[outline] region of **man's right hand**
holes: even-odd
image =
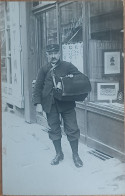
[[[42,113],[43,112],[41,104],[37,104],[36,109],[36,111]]]

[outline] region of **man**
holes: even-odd
[[[57,165],[61,161],[64,159],[64,155],[62,151],[61,143],[61,139],[62,135],[61,136],[60,118],[60,114],[61,114],[64,124],[64,130],[67,136],[67,138],[70,144],[72,151],[73,160],[76,167],[82,167],[83,163],[79,156],[78,151],[78,142],[80,135],[80,131],[77,124],[75,109],[75,102],[73,101],[60,101],[54,98],[53,93],[54,82],[53,77],[53,75],[55,79],[55,83],[59,86],[59,78],[68,75],[72,76],[76,74],[81,74],[78,70],[73,64],[63,61],[60,60],[60,56],[59,45],[57,44],[52,44],[47,46],[46,50],[46,54],[48,59],[48,64],[42,67],[39,72],[36,81],[34,89],[33,97],[33,101],[35,105],[39,106],[39,104],[41,104],[43,108],[43,109],[46,113],[48,124],[50,126],[49,137],[52,141],[54,145],[56,153],[56,157],[52,160],[51,164],[53,165]]]

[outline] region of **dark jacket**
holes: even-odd
[[[55,102],[55,104],[57,104],[59,112],[62,112],[71,109],[75,107],[75,102],[73,101],[59,101],[54,99],[53,96],[53,82],[50,70],[52,68],[51,64],[46,64],[48,65],[43,66],[40,70],[37,77],[33,93],[33,99],[34,105],[39,104],[41,104],[43,108],[43,110],[47,113],[49,113],[51,108],[52,103]],[[80,73],[76,67],[72,64],[64,61],[61,61],[59,60],[55,69],[53,70],[55,75],[56,82],[60,81],[59,80],[59,77],[63,77],[69,74],[74,74],[72,75],[78,74]]]

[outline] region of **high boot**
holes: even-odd
[[[72,150],[73,156],[73,160],[76,167],[82,167],[83,165],[83,163],[78,154],[78,140],[73,140],[75,141],[70,141],[70,145]]]
[[[55,147],[56,155],[54,159],[52,160],[51,165],[55,165],[60,164],[58,163],[64,159],[64,155],[62,151],[61,144],[61,139],[53,141],[54,147]]]

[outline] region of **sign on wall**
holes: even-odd
[[[63,44],[62,47],[62,57],[64,61],[70,62],[75,65],[78,69],[80,71],[83,73],[83,43],[75,43],[73,44]]]

